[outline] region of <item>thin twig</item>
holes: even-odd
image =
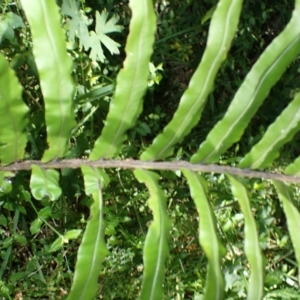
[[[104,160],[90,161],[86,159],[67,159],[63,160],[57,160],[46,163],[42,163],[41,161],[31,160],[16,162],[7,166],[0,166],[0,171],[11,171],[30,170],[32,163],[46,169],[58,169],[71,168],[73,169],[78,168],[82,165],[86,165],[94,167],[105,168],[137,169],[139,168],[143,169],[160,170],[174,170],[186,169],[198,172],[209,173],[219,173],[217,174],[227,173],[244,177],[256,178],[273,179],[293,183],[300,183],[300,177],[268,172],[258,171],[247,169],[241,169],[236,167],[224,166],[213,164],[203,165],[205,164],[192,164],[186,161],[164,162],[152,162],[128,159],[122,160]]]

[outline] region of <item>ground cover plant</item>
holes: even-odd
[[[266,41],[251,27],[237,26],[245,20],[254,26],[257,20],[241,10],[250,4],[239,0],[206,1],[203,7],[194,1],[173,2],[131,1],[127,2],[103,1],[86,3],[77,1],[42,1],[22,0],[18,2],[5,1],[1,9],[0,103],[1,215],[1,296],[8,299],[93,299],[97,298],[122,299],[298,299],[300,246],[297,236],[300,223],[299,208],[299,158],[291,143],[296,143],[299,120],[298,74],[300,2],[295,0],[295,7],[288,1],[284,2],[285,12],[281,17],[282,28],[269,29],[270,38]],[[264,117],[264,100],[270,108],[274,90],[286,98],[283,104],[276,98],[272,113]],[[252,39],[244,49],[237,38],[246,32],[257,36],[258,46]],[[265,4],[258,3],[264,24],[270,11]],[[199,50],[197,43],[186,42],[182,37],[192,40],[198,37],[200,27],[202,35]],[[201,12],[196,27],[189,15],[195,10]],[[174,65],[179,75],[168,90]],[[183,17],[184,21],[181,32],[176,32],[176,23]],[[240,51],[245,60],[237,61],[233,56]],[[256,47],[251,56],[242,52]],[[173,100],[166,104],[159,101],[168,97]],[[281,147],[290,150],[279,157]],[[120,44],[126,36],[125,53]],[[218,97],[233,100],[220,103]],[[232,77],[221,80],[230,71]],[[278,88],[270,89],[281,79]],[[222,83],[228,88],[222,92]]]

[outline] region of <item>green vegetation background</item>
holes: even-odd
[[[64,194],[55,202],[34,200],[29,191],[29,172],[19,172],[14,179],[10,194],[0,193],[0,263],[0,298],[9,299],[64,299],[70,288],[78,248],[81,236],[50,252],[51,243],[57,238],[55,232],[37,217],[37,212],[54,228],[61,233],[76,229],[84,230],[91,199],[85,195],[80,170],[63,169],[61,173],[61,186]],[[79,14],[70,15],[71,1],[57,1],[62,8],[62,21],[66,31],[69,53],[74,60],[73,75],[77,85],[75,108],[78,126],[74,130],[68,158],[83,157],[87,156],[102,128],[102,120],[107,113],[109,103],[113,94],[116,75],[122,66],[130,13],[127,0],[82,0],[77,2]],[[162,0],[155,3],[158,22],[152,69],[149,76],[149,87],[145,99],[143,112],[136,127],[128,133],[128,140],[119,158],[136,158],[162,129],[172,116],[193,72],[198,65],[205,47],[210,16],[217,1],[209,0]],[[110,253],[106,259],[99,281],[99,299],[136,299],[141,281],[142,269],[142,250],[147,229],[151,220],[151,213],[146,203],[148,194],[143,185],[135,181],[130,171],[110,170],[111,186],[105,193],[106,236]],[[255,61],[270,42],[284,27],[288,21],[293,7],[293,1],[270,1],[248,0],[244,4],[238,31],[228,58],[222,67],[201,121],[176,149],[174,158],[187,160],[207,134],[226,111],[234,93]],[[172,222],[170,251],[164,286],[166,299],[199,299],[205,283],[206,259],[198,244],[197,213],[184,180],[179,173],[162,171],[162,186],[169,199],[168,205]],[[254,211],[259,227],[260,243],[267,259],[266,270],[265,299],[298,299],[295,260],[282,209],[273,187],[264,181],[248,180],[248,186],[252,193]],[[27,129],[29,140],[26,155],[28,159],[40,159],[47,146],[43,104],[31,49],[30,32],[18,1],[5,0],[0,3],[0,50],[9,60],[24,88],[24,98],[30,109],[30,124]],[[228,253],[224,262],[227,295],[227,299],[245,298],[249,273],[245,260],[243,248],[243,218],[225,177],[211,174],[206,177],[209,183],[214,185],[210,199],[217,218],[220,235]],[[299,58],[290,67],[275,87],[248,127],[241,141],[228,151],[219,161],[234,166],[239,160],[260,138],[268,126],[286,106],[299,86]],[[119,18],[114,31],[108,36],[119,45],[119,54],[102,45],[102,50],[88,46],[88,31],[95,31],[96,14],[108,11],[108,19],[114,16]],[[300,154],[298,136],[284,148],[278,165],[285,166]],[[72,31],[80,24],[89,30],[82,31],[80,36]],[[85,101],[85,93],[95,93],[93,101]]]

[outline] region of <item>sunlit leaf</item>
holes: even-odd
[[[0,161],[2,165],[6,165],[15,161],[22,159],[24,156],[27,139],[25,131],[28,121],[26,117],[28,109],[22,100],[22,88],[14,72],[10,67],[8,62],[0,52]]]
[[[121,145],[126,138],[125,132],[134,125],[138,116],[142,110],[142,98],[148,86],[149,64],[153,48],[155,30],[156,28],[155,23],[156,19],[152,0],[131,0],[129,4],[132,11],[132,15],[130,23],[130,29],[125,48],[126,52],[126,58],[124,62],[124,67],[120,71],[117,77],[117,83],[114,97],[110,105],[109,112],[104,127],[100,136],[97,140],[91,153],[89,159],[94,160],[101,158],[106,158],[115,156],[121,149]],[[111,30],[112,25],[109,25],[107,30]]]
[[[75,86],[71,75],[72,69],[72,61],[69,55],[67,54],[65,36],[61,26],[61,17],[58,6],[54,0],[20,0],[31,29],[33,44],[33,52],[36,64],[39,74],[41,88],[45,105],[45,116],[47,128],[47,140],[49,148],[44,154],[42,161],[45,162],[58,158],[62,158],[65,154],[67,149],[67,144],[70,137],[72,128],[75,127],[75,116],[73,108],[73,99],[75,91]]]
[[[245,219],[245,239],[244,250],[247,258],[249,262],[250,266],[251,273],[248,286],[248,291],[247,300],[256,300],[263,299],[264,285],[264,260],[261,249],[259,243],[258,230],[251,210],[250,201],[247,190],[244,184],[239,180],[233,176],[226,174],[229,178],[232,185],[232,190],[233,194],[237,199],[238,201]]]
[[[174,145],[183,139],[199,121],[207,99],[213,87],[214,81],[220,68],[222,63],[225,59],[230,48],[231,43],[236,31],[242,6],[242,0],[224,0],[219,2],[212,18],[208,36],[207,45],[200,63],[189,83],[188,87],[182,96],[178,108],[175,113],[172,120],[154,140],[151,146],[144,151],[141,156],[141,160],[155,160],[164,158],[172,154]]]
[[[276,188],[278,192],[279,198],[282,202],[284,211],[286,215],[287,223],[288,230],[290,235],[295,252],[295,255],[298,266],[298,270],[300,270],[300,241],[299,237],[300,221],[300,214],[299,212],[293,203],[293,199],[291,190],[283,182],[275,181],[274,179],[273,183]],[[298,272],[298,282],[300,282],[300,272]]]
[[[151,196],[148,201],[149,206],[153,213],[153,221],[149,227],[145,242],[143,255],[144,267],[143,279],[141,291],[139,299],[143,300],[150,299],[148,300],[163,299],[163,291],[164,263],[169,252],[168,245],[169,233],[171,226],[166,210],[166,199],[164,193],[159,186],[158,183],[159,176],[155,173],[147,170],[138,169],[134,171],[135,177],[141,182],[145,184],[149,190]]]
[[[215,127],[211,130],[206,139],[200,146],[199,150],[191,158],[191,163],[209,163],[218,161],[220,155],[226,151],[231,145],[239,140],[250,121],[267,96],[273,86],[280,78],[292,61],[297,58],[300,52],[300,2],[296,1],[296,7],[293,13],[292,18],[286,27],[270,44],[256,62],[246,77],[239,89],[236,93],[223,119],[217,123]]]
[[[32,173],[30,181],[30,185],[31,191],[33,195],[37,200],[48,199],[52,201],[57,200],[61,194],[61,189],[59,185],[59,175],[58,171],[50,169],[49,170],[45,170],[36,165],[32,165],[31,167],[32,169]]]
[[[107,22],[108,15],[108,11],[104,10],[100,13],[96,10],[96,26],[95,31],[96,32],[92,31],[90,37],[91,41],[90,43],[91,47],[90,58],[95,61],[99,60],[102,62],[104,62],[105,55],[104,54],[101,45],[101,43],[109,50],[111,54],[119,54],[119,49],[120,45],[106,35],[109,33],[114,32],[121,32],[122,26],[116,24],[119,20],[119,16],[112,16]]]
[[[98,277],[101,270],[101,264],[108,252],[104,239],[105,224],[103,214],[103,201],[102,190],[109,182],[109,178],[103,170],[97,169],[87,166],[82,166],[81,169],[84,176],[85,191],[87,195],[92,195],[94,201],[90,209],[90,217],[78,251],[76,267],[74,278],[68,300],[81,300],[94,299],[98,288]]]
[[[203,177],[189,170],[181,170],[188,181],[191,195],[195,203],[199,216],[199,241],[208,259],[208,263],[204,300],[217,299],[224,299],[224,289],[225,291],[224,277],[221,270],[221,260],[225,253],[224,247],[221,243],[217,233],[215,217],[207,197],[207,183]]]

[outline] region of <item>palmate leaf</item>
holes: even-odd
[[[65,37],[61,27],[60,16],[55,0],[20,0],[31,28],[33,43],[33,52],[39,75],[41,88],[45,104],[45,116],[47,128],[47,140],[49,147],[44,154],[42,161],[45,162],[58,158],[62,158],[66,151],[66,146],[70,136],[72,128],[75,127],[75,117],[72,104],[75,91],[75,86],[71,77],[72,65],[72,59],[67,55]]]
[[[153,220],[148,230],[144,247],[143,259],[144,261],[144,268],[142,288],[139,299],[142,300],[150,300],[163,299],[163,293],[164,263],[167,255],[169,251],[168,246],[169,232],[171,228],[169,219],[166,210],[166,198],[158,183],[159,176],[155,173],[147,170],[138,169],[133,172],[139,182],[145,183],[150,192],[151,197],[148,199],[149,206],[153,213]]]
[[[219,300],[224,299],[224,288],[225,290],[224,277],[221,268],[221,260],[225,253],[225,248],[221,243],[217,234],[215,217],[207,197],[207,184],[204,178],[200,175],[188,170],[182,170],[185,177],[187,178],[191,195],[195,203],[199,216],[199,240],[208,260],[208,266],[206,280],[205,294],[203,300]]]
[[[81,168],[84,178],[85,191],[87,195],[92,195],[94,201],[90,209],[90,218],[87,223],[86,229],[78,251],[76,267],[71,291],[68,297],[68,300],[83,300],[94,299],[95,296],[98,289],[98,279],[101,268],[101,264],[108,252],[104,239],[104,234],[105,226],[103,214],[103,201],[102,190],[109,184],[109,178],[106,173],[102,170],[83,165]]]
[[[118,153],[122,144],[126,137],[125,132],[135,124],[136,120],[142,109],[142,98],[148,86],[149,64],[154,41],[155,25],[156,20],[152,0],[131,0],[129,5],[132,11],[132,17],[130,23],[130,30],[125,49],[127,55],[124,62],[124,66],[119,73],[117,77],[117,83],[114,97],[110,105],[109,113],[100,137],[97,140],[89,158],[95,160],[102,158],[112,157]]]
[[[300,128],[300,94],[297,94],[293,100],[288,106],[281,114],[274,123],[270,125],[263,137],[239,163],[239,167],[244,168],[249,168],[253,169],[262,168],[268,167],[279,155],[279,150],[283,145],[291,140],[295,134]]]
[[[300,1],[296,1],[296,6],[293,12],[292,18],[286,27],[272,42],[266,49],[254,65],[246,77],[243,83],[237,92],[226,113],[223,119],[211,130],[206,139],[200,146],[199,150],[191,158],[191,163],[209,163],[218,161],[220,155],[226,151],[231,145],[239,140],[251,119],[269,93],[272,86],[278,81],[289,65],[300,53]]]
[[[2,165],[6,165],[23,158],[27,141],[27,137],[25,131],[26,126],[28,122],[26,116],[28,112],[28,108],[22,100],[22,88],[9,64],[0,52],[0,160]]]
[[[243,183],[239,180],[233,176],[227,174],[227,176],[230,180],[232,187],[232,192],[234,196],[238,201],[245,219],[245,242],[244,247],[245,253],[250,265],[251,271],[248,287],[248,291],[247,300],[258,300],[263,298],[264,282],[264,260],[259,243],[258,233],[254,217],[253,217],[250,204],[250,200],[248,194],[247,189]]]
[[[162,133],[154,140],[152,145],[143,152],[141,156],[141,160],[154,160],[161,159],[172,154],[174,145],[183,139],[199,121],[207,98],[212,89],[214,81],[218,71],[228,52],[237,27],[242,5],[242,0],[221,0],[218,4],[213,16],[209,30],[207,45],[200,64],[198,67],[180,101],[180,104],[171,121],[164,129]]]
[[[105,58],[101,45],[101,43],[109,50],[111,54],[119,54],[119,49],[120,45],[107,36],[108,33],[115,32],[121,32],[123,27],[115,24],[119,21],[119,16],[114,16],[107,22],[108,13],[105,9],[101,14],[96,10],[96,25],[95,32],[91,30],[91,34],[90,38],[91,42],[91,47],[90,58],[95,61],[99,60],[103,63]]]
[[[298,266],[298,282],[300,282],[300,241],[299,237],[300,223],[300,213],[294,205],[292,199],[292,193],[288,187],[283,182],[275,181],[274,179],[273,183],[276,188],[278,192],[279,199],[281,200],[286,217],[288,230],[290,235],[295,252],[295,255]]]
[[[80,44],[80,47],[84,47],[86,51],[90,48],[90,38],[89,34],[88,25],[90,25],[90,21],[83,11],[79,9],[79,1],[75,0],[63,0],[61,10],[61,14],[70,17],[67,21],[68,37],[71,42],[75,42],[75,37],[78,36]]]

